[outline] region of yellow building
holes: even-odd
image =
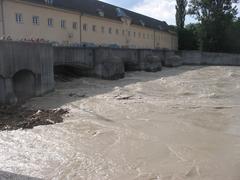
[[[60,43],[78,43],[76,44],[90,43],[98,46],[115,45],[122,47],[137,48],[148,48],[153,49],[157,48],[176,49],[178,42],[176,34],[170,31],[168,25],[164,22],[121,8],[96,0],[0,0],[0,37],[10,37],[14,40],[35,39],[42,39]]]

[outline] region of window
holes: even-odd
[[[143,33],[143,37],[145,40],[145,33]]]
[[[132,33],[134,34],[134,37],[136,37],[136,32]]]
[[[105,29],[102,25],[101,30],[101,32],[104,33]]]
[[[21,13],[16,13],[16,21],[18,24],[22,24],[23,22],[23,17]]]
[[[61,20],[60,25],[62,29],[65,29],[66,27],[66,21],[65,20]]]
[[[75,31],[77,28],[77,22],[73,22],[72,27]]]
[[[87,31],[87,24],[83,24],[83,30],[86,31]]]
[[[53,19],[52,18],[48,18],[48,25],[49,27],[53,27]]]
[[[93,25],[92,27],[92,31],[95,32],[96,32],[96,25]]]
[[[116,35],[120,34],[119,33],[119,29],[116,29]]]
[[[39,25],[40,24],[39,20],[39,16],[33,16],[32,19],[32,23],[35,25]]]
[[[128,32],[128,36],[131,36],[131,32],[129,30]]]
[[[125,33],[125,30],[122,30],[122,34],[124,37]]]
[[[109,34],[112,34],[112,28],[110,26],[109,30]]]

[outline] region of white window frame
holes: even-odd
[[[48,27],[53,27],[54,22],[53,19],[54,18],[48,18],[47,22],[48,20]]]
[[[83,31],[87,31],[87,24],[83,24]]]
[[[101,31],[104,35],[105,31],[105,27],[103,25],[101,28]]]
[[[33,25],[39,25],[40,23],[40,17],[38,16],[34,16],[36,15],[32,16],[32,21]]]
[[[66,20],[61,19],[63,20],[60,21],[60,25],[61,29],[66,29]]]
[[[72,24],[72,28],[75,30],[77,30],[78,26],[78,23],[77,22],[73,22]]]
[[[23,17],[22,13],[15,13],[15,20],[17,24],[23,24]]]

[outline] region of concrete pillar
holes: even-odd
[[[41,78],[41,74],[35,74],[35,89],[34,87],[35,91],[35,95],[38,96],[42,94],[42,83],[43,83]]]
[[[17,102],[17,98],[14,93],[13,88],[13,86],[12,79],[8,78],[6,79],[5,80],[5,96],[6,94],[5,103],[8,104],[16,104]]]
[[[152,50],[151,50],[141,49],[143,50],[139,50],[139,58],[140,62],[139,67],[140,65],[140,70],[151,72],[156,72],[161,70],[162,68],[162,60],[159,56],[155,56]]]

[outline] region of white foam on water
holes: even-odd
[[[26,106],[38,108],[57,108],[62,107],[70,109],[70,114],[66,116],[63,123],[49,126],[42,126],[29,130],[21,130],[6,132],[0,132],[0,170],[46,179],[93,180],[120,180],[124,179],[143,180],[157,179],[164,180],[183,180],[187,179],[196,180],[240,180],[240,174],[240,123],[240,93],[239,89],[240,67],[200,67],[184,66],[170,69],[164,68],[162,72],[154,73],[138,72],[128,73],[125,79],[114,81],[106,81],[89,78],[83,78],[72,81],[74,82],[57,83],[57,90],[47,96],[32,99]],[[85,94],[85,97],[70,97],[69,93]]]

